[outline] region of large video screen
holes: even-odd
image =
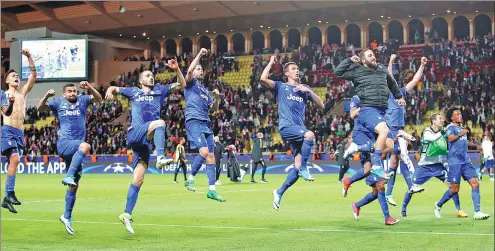
[[[37,80],[55,81],[60,80],[80,80],[88,78],[88,71],[87,67],[88,63],[88,46],[87,39],[44,39],[42,40],[25,40],[21,41],[21,49],[28,49],[33,57],[38,73]],[[26,57],[21,55],[21,79],[27,79],[30,74],[29,65]]]

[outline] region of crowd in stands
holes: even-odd
[[[447,41],[422,46],[420,55],[402,55],[399,41],[395,40],[380,44],[374,41],[370,45],[377,55],[379,62],[387,65],[391,54],[399,54],[393,66],[393,73],[401,87],[410,80],[419,66],[421,55],[430,59],[425,68],[425,73],[417,87],[407,95],[406,125],[418,125],[425,122],[424,117],[429,110],[444,111],[454,106],[460,107],[465,121],[470,121],[469,126],[473,128],[481,127],[485,134],[493,134],[494,130],[495,97],[493,84],[494,74],[493,51],[495,47],[493,37],[490,35],[469,41],[465,40]],[[247,88],[235,88],[217,79],[226,71],[238,71],[239,64],[233,54],[211,55],[203,58],[201,63],[205,68],[205,86],[210,90],[219,88],[222,99],[218,111],[210,116],[213,133],[226,145],[235,144],[239,153],[251,152],[251,138],[258,132],[263,132],[265,136],[266,150],[272,152],[288,150],[288,145],[278,138],[274,138],[278,122],[277,106],[273,92],[262,85],[260,81],[261,73],[268,62],[263,53],[253,56],[252,74]],[[306,112],[307,128],[315,133],[316,139],[313,152],[332,153],[336,147],[350,132],[354,122],[347,116],[327,115],[335,104],[354,95],[354,87],[352,83],[335,77],[332,71],[343,59],[359,52],[351,45],[334,45],[306,45],[294,50],[274,50],[277,60],[272,69],[270,79],[284,81],[283,65],[291,60],[299,65],[301,82],[313,88],[325,87],[326,93],[324,97],[325,109],[320,111],[311,103],[307,105]],[[125,139],[125,125],[108,123],[122,114],[122,105],[119,101],[112,102],[104,101],[100,104],[94,105],[88,113],[88,129],[87,138],[92,148],[92,153],[105,154],[127,154]],[[167,122],[167,151],[172,152],[180,137],[186,137],[184,122],[184,103],[181,93],[174,93],[166,99],[167,104],[161,112],[162,118]],[[26,151],[31,154],[55,154],[57,122],[50,126],[39,129],[26,126]],[[154,59],[148,67],[144,64],[138,69],[120,75],[110,84],[116,86],[138,86],[138,74],[147,68],[156,73],[168,71],[162,60]],[[25,123],[32,123],[37,120],[46,118],[50,114],[38,112],[35,108],[28,108]],[[187,53],[176,57],[184,73],[194,56]],[[419,140],[421,132],[416,131],[411,127],[415,137]],[[420,149],[419,143],[413,143],[412,150]],[[176,82],[174,78],[162,83]],[[103,86],[99,92],[104,93]]]

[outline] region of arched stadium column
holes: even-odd
[[[327,44],[328,38],[327,40],[328,35],[327,32],[327,28],[325,27],[317,27],[320,28],[322,36],[322,45]]]
[[[453,33],[454,35],[453,30],[454,32],[453,25],[453,21],[454,17],[453,15],[449,15],[444,17],[447,23],[448,27],[448,40],[451,41],[453,40]]]
[[[181,45],[181,40],[180,38],[176,38],[175,40],[176,44],[176,53],[177,55],[181,55],[182,54]]]
[[[198,37],[193,37],[192,42],[193,42],[192,51],[193,56],[194,56],[198,53],[199,41],[198,43],[199,39],[199,35]]]
[[[469,31],[470,37],[470,39],[474,38],[474,34],[476,34],[475,31],[475,22],[474,18],[471,18],[470,16],[469,21],[470,21],[469,25],[470,33]]]
[[[382,25],[383,37],[383,43],[386,43],[389,39],[388,22],[385,22],[379,21],[379,24]]]
[[[215,37],[216,36],[207,36],[210,38],[211,46],[210,53],[215,53],[216,55],[217,49],[217,43]]]
[[[368,27],[368,23],[364,22],[362,22],[360,26],[361,38],[361,43],[360,48],[365,49],[363,48],[367,48],[368,41],[367,31]]]
[[[347,25],[345,24],[341,24],[337,25],[339,28],[341,32],[341,43],[344,43],[345,46],[347,46],[347,38],[346,29]]]
[[[269,48],[270,46],[270,35],[269,37],[270,30],[268,31],[263,31],[262,33],[264,36],[264,48]]]
[[[288,47],[288,31],[286,30],[284,31],[282,31],[282,47]]]
[[[161,45],[160,52],[160,59],[166,56],[166,49],[165,40],[163,39],[164,40],[160,40],[160,47]]]
[[[403,44],[405,45],[409,44],[409,25],[408,21],[410,20],[402,20],[399,22],[401,22],[403,29]]]

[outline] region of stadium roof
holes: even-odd
[[[54,31],[70,33],[86,33],[106,37],[129,37],[136,36],[143,38],[142,34],[146,32],[146,37],[156,38],[193,35],[197,33],[213,32],[220,33],[228,32],[232,30],[243,31],[260,27],[291,27],[322,23],[334,24],[343,23],[347,20],[351,22],[357,22],[391,17],[391,19],[412,17],[431,16],[432,14],[443,15],[449,11],[459,14],[478,11],[494,12],[494,6],[492,1],[482,2],[467,1],[449,2],[425,2],[355,1],[173,1],[161,1],[157,2],[145,1],[134,2],[122,1],[63,1],[59,2],[51,1],[15,1],[9,2],[1,1],[1,20],[4,31],[18,30],[42,27],[46,27]],[[121,6],[125,7],[126,11],[122,13]]]

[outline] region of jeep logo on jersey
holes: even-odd
[[[133,172],[133,169],[129,166],[123,163],[115,163],[111,164],[106,167],[105,166],[104,172],[108,172],[108,170],[112,169],[114,173],[119,173],[117,172],[124,173],[125,171],[126,170],[130,170],[128,171]]]
[[[295,96],[291,94],[288,96],[287,97],[288,100],[293,100],[301,103],[303,102],[303,98],[301,97]]]
[[[135,100],[140,102],[143,101],[153,101],[154,97],[152,96],[138,96]]]
[[[79,110],[66,110],[60,115],[65,116],[77,116],[81,115],[81,111]]]

